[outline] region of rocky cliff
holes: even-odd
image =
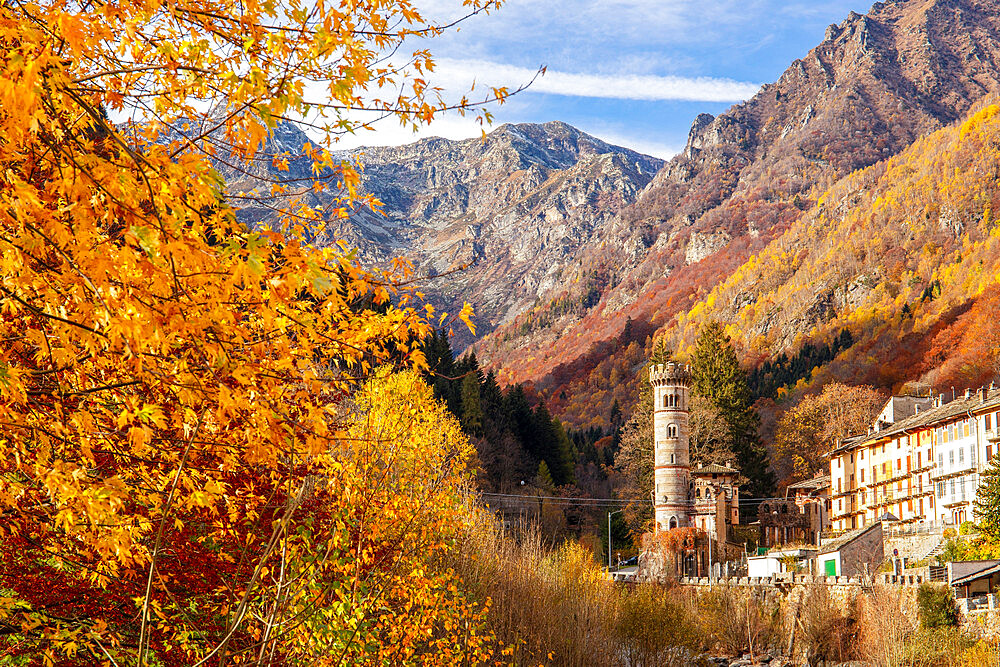
[[[500,126],[483,138],[456,141],[434,138],[399,147],[366,148],[337,156],[356,163],[361,171],[361,190],[383,202],[381,214],[362,208],[343,221],[330,215],[325,227],[316,231],[315,242],[322,244],[342,239],[359,250],[363,261],[378,263],[402,255],[413,262],[418,275],[428,279],[421,287],[430,301],[449,312],[457,312],[465,300],[473,304],[481,334],[525,311],[556,285],[580,280],[579,267],[573,263],[583,248],[596,248],[604,241],[606,228],[617,223],[618,213],[636,197],[663,165],[664,161],[605,143],[562,122]],[[246,171],[219,165],[243,217],[252,224],[272,224],[279,199],[268,195],[271,180],[286,181],[294,191],[296,183],[308,183],[308,161],[292,160],[287,171],[278,173],[264,156]],[[291,125],[281,125],[261,156],[299,152],[307,137]],[[305,197],[309,206],[329,207],[336,191]],[[473,340],[467,332],[457,331],[459,344]],[[638,246],[631,250],[636,260],[644,249]]]

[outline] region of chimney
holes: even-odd
[[[964,400],[967,400],[971,398],[971,389],[967,388],[965,390],[964,396]]]
[[[989,388],[984,384],[980,389],[979,394],[980,392],[980,401],[985,402],[988,398]]]
[[[935,407],[940,407],[944,405],[945,403],[945,393],[940,393],[935,403]]]

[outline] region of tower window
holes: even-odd
[[[668,425],[668,427],[667,431],[668,437],[675,438],[677,437],[677,430],[676,425]]]

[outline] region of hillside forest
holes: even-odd
[[[613,404],[627,409],[637,403],[641,386],[636,372],[661,336],[680,359],[691,359],[698,334],[706,322],[722,321],[749,376],[751,394],[762,420],[761,437],[773,445],[780,415],[829,383],[874,387],[884,395],[920,385],[922,391],[947,391],[989,383],[1000,371],[1000,345],[993,322],[999,305],[1000,236],[995,215],[1000,171],[998,106],[987,98],[962,121],[924,136],[898,155],[855,172],[813,194],[815,201],[782,235],[733,271],[732,275],[659,328],[650,323],[627,319],[621,334],[594,345],[586,356],[529,385],[549,401],[549,408],[571,426],[605,428]],[[783,478],[792,468],[776,466]]]

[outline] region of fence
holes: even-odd
[[[681,577],[677,580],[681,585],[700,586],[727,586],[776,587],[794,585],[864,586],[871,584],[858,577],[811,575],[800,575],[789,573],[781,573],[768,577]],[[878,574],[873,583],[898,586],[916,586],[926,582],[924,575],[904,575]],[[612,573],[613,581],[621,583],[668,583],[669,577],[652,577],[635,573]]]

